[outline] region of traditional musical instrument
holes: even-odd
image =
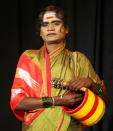
[[[105,104],[103,100],[97,95],[93,93],[90,89],[84,87],[81,89],[84,93],[85,92],[84,98],[80,105],[78,106],[74,109],[69,108],[64,106],[62,107],[65,112],[69,114],[74,118],[78,120],[78,121],[84,125],[91,126],[99,122],[102,117],[103,117],[105,110]],[[66,82],[58,78],[56,78],[52,80],[51,83],[54,87],[58,88],[62,88],[64,87],[65,89]],[[72,91],[68,91],[69,94]]]

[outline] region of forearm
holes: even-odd
[[[35,109],[42,108],[46,108],[54,106],[66,106],[70,107],[69,106],[71,107],[75,105],[76,104],[80,103],[82,101],[83,97],[83,96],[84,95],[80,94],[66,93],[68,94],[64,94],[61,98],[61,96],[47,97],[43,97],[37,98],[27,97],[22,100],[17,106],[15,110],[28,111],[37,110]]]
[[[34,110],[36,109],[45,107],[43,104],[43,102],[42,97],[37,98],[35,97],[25,97],[17,106],[15,110],[29,111]],[[60,96],[55,96],[54,98],[53,96],[55,106],[61,106],[62,104],[61,105],[62,102]],[[51,104],[52,106],[53,104],[53,100]],[[49,96],[48,98],[50,98]],[[50,107],[49,105],[48,107]]]
[[[42,98],[37,98],[33,97],[35,98],[31,97],[25,97],[17,106],[15,110],[21,110],[26,111],[38,109],[38,108],[42,108],[43,107]]]

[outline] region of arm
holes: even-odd
[[[17,106],[15,109],[16,110],[20,110],[25,111],[34,110],[40,108],[44,107],[43,106],[42,102],[42,98],[37,98],[29,97],[25,97]]]
[[[77,91],[81,90],[82,87],[84,87],[88,88],[93,91],[93,92],[101,97],[104,101],[107,107],[108,105],[109,107],[110,102],[110,98],[107,93],[106,90],[102,89],[102,92],[98,94],[99,88],[97,84],[93,82],[94,81],[90,78],[86,78],[78,77],[71,80],[72,81],[67,82],[67,85],[66,85],[70,90],[74,90]]]
[[[83,99],[83,95],[81,94],[67,93],[68,94],[64,94],[61,99],[61,96],[55,96],[53,97],[55,106],[69,106],[67,107],[77,106]],[[15,110],[26,111],[30,111],[40,108],[45,108],[45,105],[44,107],[42,97],[39,98],[25,97],[17,106],[15,109]],[[53,102],[50,104],[53,105]],[[47,97],[50,98],[52,97]],[[50,107],[49,105],[48,107]]]
[[[87,58],[86,56],[81,53],[78,53],[78,57],[77,58],[79,62],[77,66],[78,77],[77,75],[77,77],[72,79],[71,81],[67,82],[66,86],[71,90],[75,90],[76,91],[80,90],[80,88],[84,87],[88,88],[93,91],[93,92],[101,97],[104,101],[107,106],[109,105],[110,101],[110,99],[105,89],[103,88],[101,93],[97,93],[99,92],[99,87],[97,83],[100,83],[101,87],[105,86],[104,85],[103,81],[101,81],[99,77],[95,72],[93,67],[90,62]]]

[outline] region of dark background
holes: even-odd
[[[55,1],[49,0],[5,0],[0,3],[0,29],[1,33],[0,44],[0,57],[1,61],[0,66],[1,66],[0,71],[0,86],[1,84],[0,91],[0,131],[5,131],[9,130],[14,131],[21,131],[21,122],[18,121],[13,114],[10,108],[10,91],[13,81],[15,73],[17,63],[20,55],[24,50],[29,49],[36,49],[40,47],[43,43],[35,29],[36,17],[39,10],[49,4],[54,3],[61,6],[67,12],[68,16],[68,20],[70,28],[70,32],[67,38],[67,48],[73,50],[78,50],[84,53],[90,60],[101,79],[103,79],[106,85],[107,91],[111,98],[111,104],[107,109],[103,118],[97,125],[88,128],[87,131],[112,131],[113,129],[113,70],[113,0],[53,0]]]

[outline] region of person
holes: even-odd
[[[70,51],[65,48],[66,40],[65,38],[69,31],[69,27],[67,23],[66,16],[62,8],[52,5],[48,6],[39,14],[40,34],[44,42],[43,46],[38,50],[27,50],[21,55],[17,66],[16,73],[11,91],[11,98],[10,105],[11,103],[11,108],[18,119],[22,121],[22,130],[25,131],[81,131],[82,127],[80,123],[76,120],[71,117],[70,115],[63,111],[62,106],[65,106],[71,108],[76,108],[82,101],[84,97],[84,93],[79,90],[83,87],[86,87],[102,98],[107,107],[109,104],[110,100],[105,88],[104,82],[100,80],[99,76],[95,72],[90,62],[86,56],[80,52],[75,51],[75,52]],[[65,88],[55,88],[50,82],[55,78],[59,78],[66,81]],[[73,54],[76,54],[77,62],[77,67],[75,71],[75,60]],[[67,94],[67,90],[76,91],[76,94],[71,92]],[[99,82],[101,86],[97,86]],[[76,76],[74,75],[76,71]]]

